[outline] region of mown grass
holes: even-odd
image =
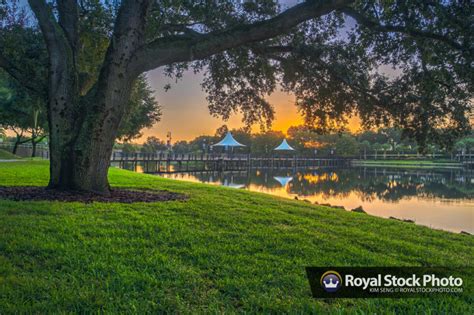
[[[15,159],[19,159],[21,158],[3,149],[0,149],[0,159],[6,160]]]
[[[282,199],[261,194],[221,187],[176,181],[111,168],[110,179],[113,186],[161,189],[185,193],[191,198],[185,202],[139,203],[133,204],[101,203],[23,202],[0,200],[0,313],[103,312],[117,313],[176,312],[185,314],[214,313],[268,313],[399,314],[403,313],[432,314],[473,314],[472,298],[396,299],[360,299],[318,300],[311,297],[304,266],[472,266],[474,240],[471,236],[433,230],[412,224],[313,205],[300,201]],[[27,162],[0,163],[0,185],[46,185],[48,165],[44,162],[31,161]],[[472,285],[474,276],[470,267],[464,280]]]

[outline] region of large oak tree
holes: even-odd
[[[227,118],[234,111],[241,111],[247,124],[258,122],[269,123],[273,117],[273,107],[264,98],[279,85],[296,95],[298,105],[308,122],[323,129],[334,125],[357,112],[366,125],[393,124],[403,127],[406,133],[423,143],[429,138],[441,142],[460,135],[470,128],[468,115],[472,112],[472,17],[469,1],[383,1],[319,0],[305,1],[290,8],[282,8],[275,0],[249,1],[123,0],[116,6],[97,0],[60,0],[48,2],[44,0],[28,0],[43,37],[48,53],[48,113],[51,153],[50,188],[89,190],[104,193],[109,191],[107,175],[112,147],[123,118],[129,110],[129,99],[134,81],[140,74],[162,66],[168,74],[177,76],[189,66],[206,72],[203,88],[207,91],[211,113]],[[24,86],[39,94],[35,81],[19,62],[0,50],[0,66]],[[379,70],[388,65],[396,67],[395,74],[385,76]],[[84,67],[84,59],[93,60],[94,67]],[[88,36],[80,35],[91,29]]]

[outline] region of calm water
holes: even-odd
[[[313,202],[326,203],[333,205],[343,206],[347,209],[352,209],[361,205],[367,213],[383,217],[393,217],[413,220],[418,224],[456,232],[465,231],[474,234],[474,171],[459,169],[440,170],[422,169],[366,168],[361,168],[289,170],[259,170],[224,172],[206,172],[165,174],[159,175],[167,178],[229,186],[238,189],[245,189],[290,198],[306,199]]]

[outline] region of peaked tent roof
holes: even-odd
[[[294,147],[293,149],[287,142],[285,138],[280,145],[273,150],[287,150],[294,151]]]
[[[274,176],[273,178],[278,181],[281,185],[282,187],[286,187],[286,186],[289,182],[293,180],[293,177],[286,177]]]
[[[236,141],[233,137],[231,133],[232,132],[228,132],[224,138],[219,142],[211,146],[222,146],[229,147],[244,146],[246,146]]]

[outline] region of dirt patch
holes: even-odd
[[[134,189],[114,188],[109,195],[102,195],[91,192],[77,191],[65,191],[49,189],[42,187],[0,187],[0,199],[7,199],[19,201],[51,201],[74,202],[81,202],[85,203],[100,202],[126,203],[145,202],[158,202],[180,200],[184,200],[188,198],[183,194],[175,193],[167,191],[141,190]]]

